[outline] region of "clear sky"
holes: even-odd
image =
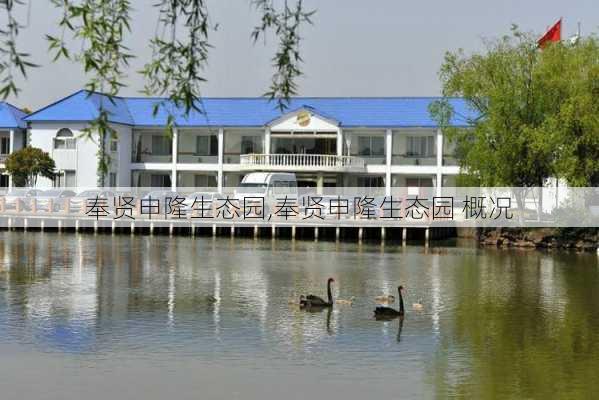
[[[303,52],[305,77],[301,79],[300,95],[309,96],[438,96],[440,89],[437,73],[445,51],[461,48],[470,51],[481,48],[481,39],[507,34],[512,23],[518,24],[523,30],[541,33],[560,17],[564,18],[564,38],[574,34],[578,20],[582,23],[582,33],[599,32],[599,6],[596,0],[454,0],[450,1],[362,0],[306,0],[306,5],[317,10],[313,25],[303,29]],[[271,73],[270,59],[274,53],[274,41],[252,45],[250,33],[257,20],[257,14],[249,4],[249,0],[211,0],[209,6],[213,21],[220,24],[219,30],[212,34],[212,49],[209,68],[204,72],[208,82],[204,85],[203,94],[207,96],[259,96],[267,90]],[[8,99],[16,105],[36,109],[82,88],[85,81],[81,66],[67,62],[52,63],[47,51],[46,33],[57,34],[58,11],[51,6],[49,0],[29,0],[31,4],[29,25],[19,36],[19,48],[34,55],[34,61],[42,66],[29,72],[29,80],[21,83],[22,92],[18,99]],[[131,0],[135,10],[129,46],[137,58],[132,63],[123,95],[138,95],[143,86],[143,80],[137,73],[150,55],[148,40],[155,32],[157,15],[153,0]],[[25,23],[28,17],[24,12],[20,19]]]

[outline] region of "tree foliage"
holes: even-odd
[[[61,32],[60,36],[46,35],[50,50],[54,52],[54,61],[63,58],[69,59],[82,63],[84,72],[90,76],[85,88],[92,92],[101,92],[107,94],[107,98],[100,97],[99,111],[98,115],[83,132],[84,137],[98,142],[98,185],[103,187],[111,160],[105,148],[107,139],[118,135],[109,122],[109,114],[106,103],[113,102],[113,96],[117,95],[124,84],[129,61],[133,56],[129,53],[129,49],[123,44],[127,34],[130,30],[130,16],[131,6],[129,0],[85,0],[77,2],[70,0],[49,0],[63,11],[59,25]],[[68,34],[82,44],[76,52],[68,48],[66,35]]]
[[[300,65],[303,61],[300,52],[300,46],[301,40],[300,29],[305,23],[312,24],[311,18],[316,11],[304,11],[302,0],[297,1],[295,8],[291,8],[286,0],[282,11],[277,11],[272,0],[254,0],[254,4],[262,13],[262,20],[260,25],[256,26],[251,36],[256,43],[268,30],[273,29],[279,41],[277,51],[272,61],[275,72],[272,78],[270,87],[265,96],[277,100],[279,109],[284,110],[287,106],[287,102],[290,97],[298,93],[297,79],[302,75]]]
[[[41,176],[50,179],[54,179],[55,175],[55,163],[49,154],[38,148],[30,147],[25,147],[10,154],[7,158],[5,163],[8,174],[12,176],[14,185],[18,187],[28,186],[29,187],[35,186],[38,176]]]
[[[24,26],[16,19],[15,14],[16,6],[21,6],[25,4],[22,0],[0,0],[0,27],[0,62],[0,98],[5,99],[11,95],[17,96],[19,92],[15,79],[19,76],[26,78],[27,74],[27,69],[36,66],[31,60],[31,54],[20,51],[17,46],[17,39],[19,32]]]
[[[513,26],[512,34],[499,39],[485,42],[485,51],[468,55],[461,51],[447,53],[440,71],[443,93],[446,98],[454,96],[463,97],[478,116],[469,122],[471,127],[464,129],[450,127],[449,122],[456,114],[449,106],[447,99],[434,104],[430,111],[456,144],[458,157],[463,168],[472,179],[483,185],[524,187],[541,186],[548,177],[555,176],[566,178],[571,185],[596,186],[599,182],[599,119],[597,98],[599,93],[599,41],[593,36],[580,40],[577,45],[554,43],[540,50],[533,35],[523,33]]]
[[[551,46],[543,52],[544,61],[539,67],[539,73],[545,77],[547,93],[557,100],[558,106],[555,113],[548,115],[544,123],[545,140],[540,143],[554,151],[554,167],[557,174],[566,179],[571,186],[599,186],[599,38],[592,37],[583,40],[573,47],[563,45]]]
[[[186,114],[193,110],[201,112],[199,100],[201,84],[206,80],[203,76],[203,70],[207,64],[210,46],[209,39],[209,31],[218,29],[216,25],[212,26],[209,19],[208,9],[205,0],[162,0],[157,5],[160,9],[160,16],[158,32],[151,41],[153,52],[152,58],[143,68],[142,73],[146,79],[145,94],[167,96],[177,107],[183,107]],[[168,114],[168,129],[173,127],[175,116],[171,113],[171,108],[165,107]],[[156,113],[163,104],[156,104],[154,111]]]

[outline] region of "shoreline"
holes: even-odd
[[[592,251],[597,251],[599,248],[599,228],[480,228],[475,230],[470,237],[476,240],[478,244],[484,247],[511,248],[550,249],[568,249],[587,252]]]

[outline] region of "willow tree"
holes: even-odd
[[[590,37],[576,43],[576,46],[558,45],[551,46],[543,51],[543,62],[539,65],[538,74],[544,76],[544,87],[557,105],[556,112],[547,116],[543,128],[545,141],[541,141],[554,156],[554,168],[557,174],[565,179],[573,186],[599,186],[599,38]]]
[[[498,39],[485,41],[483,52],[468,54],[461,50],[447,53],[439,73],[444,97],[461,96],[475,112],[477,118],[470,121],[470,128],[453,128],[447,123],[454,113],[446,99],[435,103],[431,106],[431,114],[442,124],[450,139],[456,143],[458,159],[469,180],[487,186],[535,187],[543,185],[548,177],[564,177],[570,185],[596,186],[599,182],[599,52],[599,42],[593,35],[574,43],[551,43],[542,50],[538,48],[535,35],[522,33],[514,26],[511,34]]]
[[[108,103],[124,88],[130,60],[134,57],[125,44],[131,37],[132,8],[130,0],[47,0],[62,11],[58,24],[60,32],[50,32],[46,37],[55,60],[65,58],[79,62],[89,79],[84,87],[90,91],[106,93]],[[203,74],[208,62],[210,47],[210,35],[220,25],[211,19],[206,0],[158,0],[150,3],[159,9],[157,34],[146,39],[154,53],[141,72],[146,82],[145,91],[147,95],[165,97],[186,115],[193,111],[201,112],[201,85],[206,79]],[[286,0],[282,2],[271,0],[249,0],[260,17],[260,23],[248,34],[256,41],[269,33],[273,33],[279,45],[271,61],[274,70],[270,87],[265,90],[265,96],[276,102],[280,109],[285,109],[291,96],[296,95],[298,90],[297,79],[301,76],[300,27],[310,23],[314,11],[305,9],[302,0]],[[20,93],[15,80],[20,76],[26,77],[28,68],[35,67],[31,55],[18,49],[18,35],[23,26],[15,17],[17,8],[31,7],[33,0],[0,0],[0,16],[5,18],[6,28],[0,30],[0,97],[5,98]],[[107,108],[101,103],[99,115],[84,132],[86,137],[99,141],[98,163],[99,185],[103,186],[110,159],[105,149],[107,138],[116,136],[117,132],[109,125]],[[171,133],[176,120],[171,107],[166,104],[157,104],[154,113],[162,106],[168,115],[167,134]]]

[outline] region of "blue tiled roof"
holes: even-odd
[[[97,117],[101,101],[109,112],[109,117],[112,122],[138,126],[165,126],[170,110],[175,117],[176,126],[261,127],[293,110],[307,108],[322,116],[337,121],[343,127],[434,127],[438,125],[431,119],[428,109],[430,103],[438,99],[431,97],[382,97],[378,98],[366,97],[331,98],[317,97],[303,97],[293,98],[286,112],[280,112],[275,103],[263,98],[203,98],[199,105],[204,112],[192,111],[188,116],[184,115],[183,110],[175,108],[171,102],[157,98],[136,98],[116,97],[113,104],[102,94],[81,91],[35,112],[24,119],[28,121],[89,121]],[[449,100],[455,111],[455,116],[452,124],[456,126],[465,126],[475,115],[463,99],[455,98]],[[154,116],[154,108],[158,104],[162,105]]]
[[[31,114],[24,119],[27,121],[45,121],[80,122],[91,121],[97,118],[101,107],[108,111],[110,121],[123,124],[133,124],[133,120],[130,115],[124,99],[119,97],[113,98],[112,101],[106,96],[101,94],[89,92],[82,90],[45,107]]]
[[[4,102],[0,102],[0,128],[10,129],[21,128],[26,128],[26,123],[23,119],[26,115],[26,113],[12,105],[8,103]]]

